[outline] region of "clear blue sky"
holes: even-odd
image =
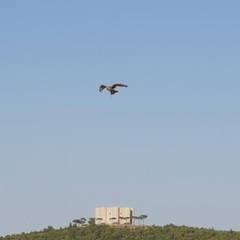
[[[240,1],[213,0],[193,1],[124,0],[120,1],[76,1],[46,0],[40,1],[0,1],[0,184],[0,236],[43,229],[49,225],[57,228],[66,226],[74,219],[82,217],[94,217],[95,207],[110,206],[135,207],[137,215],[148,214],[147,224],[164,225],[169,223],[207,228],[240,230],[240,189],[240,148],[239,144],[240,128],[240,28]],[[126,83],[129,87],[112,97],[106,91],[98,93],[99,84],[111,84],[116,82]]]

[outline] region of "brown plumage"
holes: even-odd
[[[99,90],[101,92],[105,89],[107,89],[110,93],[112,95],[118,92],[118,91],[114,89],[117,87],[128,87],[127,85],[118,83],[116,84],[114,84],[111,86],[100,85]]]

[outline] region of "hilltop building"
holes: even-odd
[[[136,209],[127,207],[122,208],[115,206],[117,207],[99,207],[95,209],[95,223],[99,225],[102,224],[112,225],[113,224],[130,224],[134,225],[135,224],[134,220],[135,210]]]

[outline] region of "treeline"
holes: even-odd
[[[13,235],[9,235],[4,237],[0,237],[0,240],[236,240],[240,239],[240,232],[232,231],[233,230],[225,231],[218,231],[213,229],[197,228],[182,226],[176,226],[171,224],[162,227],[160,226],[135,226],[137,227],[129,226],[117,226],[97,225],[93,224],[86,226],[78,227],[75,225],[70,224],[69,227],[64,228],[56,229],[50,226],[42,231],[37,232],[25,233]]]

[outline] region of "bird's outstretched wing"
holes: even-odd
[[[100,85],[99,90],[99,92],[103,91],[106,87],[105,85]]]
[[[128,87],[128,86],[124,84],[123,84],[118,83],[114,84],[110,87],[112,88],[115,89],[113,88],[120,87]]]

